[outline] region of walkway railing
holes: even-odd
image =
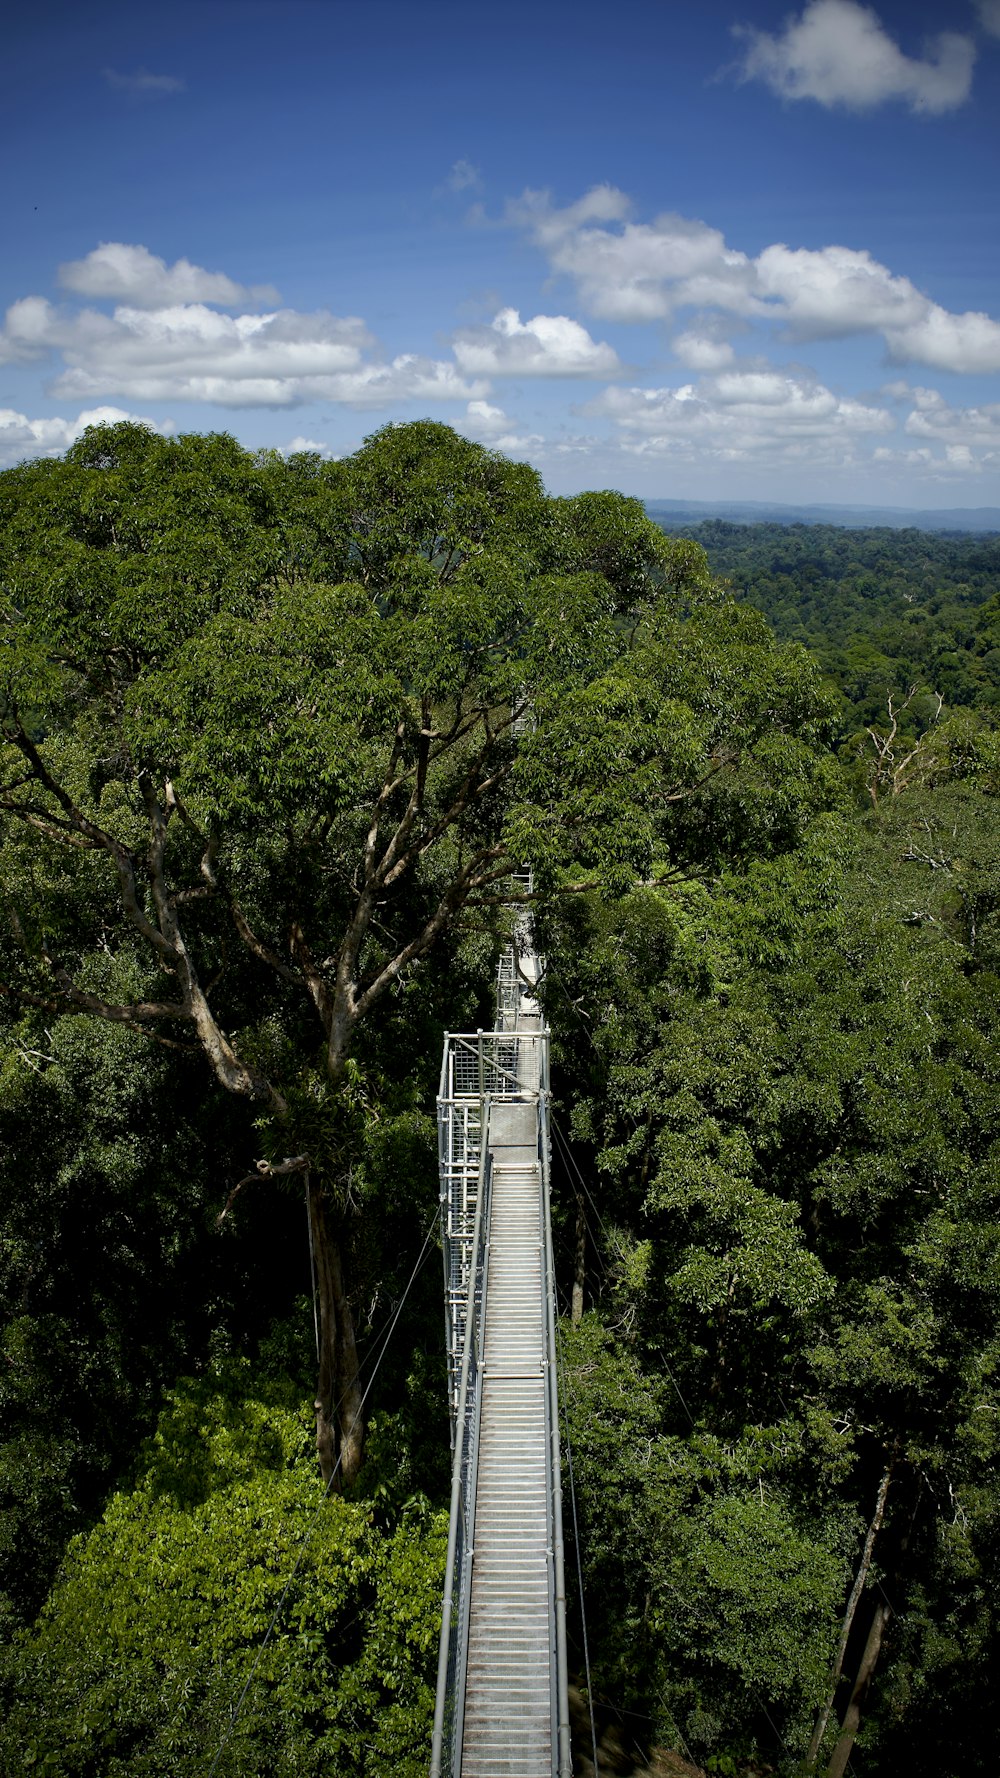
[[[462,1318],[462,1352],[456,1402],[452,1417],[453,1476],[431,1770],[433,1774],[458,1772],[453,1749],[461,1749],[463,1733],[480,1427],[489,1245],[488,1241],[491,1168],[488,1146],[482,1143],[474,1219],[467,1255],[467,1286]],[[488,1129],[489,1101],[483,1103],[483,1129]]]
[[[511,1118],[529,1119],[517,1141],[528,1143],[539,1192],[532,1215],[541,1231],[540,1301],[537,1297],[543,1398],[532,1448],[545,1465],[544,1509],[540,1499],[535,1524],[547,1578],[539,1594],[537,1632],[548,1653],[549,1729],[538,1745],[539,1760],[551,1764],[552,1778],[571,1778],[556,1345],[556,1297],[550,1221],[550,1196],[548,1032],[543,1029],[533,995],[537,964],[527,927],[518,931],[498,970],[497,1030],[447,1034],[438,1104],[447,1341],[453,1458],[451,1513],[430,1778],[461,1778],[467,1711],[484,1710],[481,1678],[473,1684],[468,1667],[487,1326],[490,1312],[489,1265],[493,1211],[491,1125],[505,1166],[529,1164],[508,1162]],[[522,1624],[504,1644],[505,1660],[524,1645]],[[499,1531],[486,1517],[480,1535],[495,1547]],[[502,1316],[493,1333],[505,1326],[502,1290],[493,1314]],[[480,1756],[470,1772],[493,1772]],[[497,1774],[510,1763],[498,1754]],[[485,1418],[493,1425],[494,1407]]]
[[[551,1227],[550,1144],[548,1117],[548,1090],[538,1097],[538,1141],[543,1191],[543,1276],[546,1353],[546,1434],[549,1454],[548,1481],[552,1560],[550,1634],[554,1657],[551,1667],[552,1766],[554,1778],[571,1778],[572,1759],[568,1704],[568,1657],[566,1637],[566,1595],[562,1511],[556,1318],[557,1296]]]

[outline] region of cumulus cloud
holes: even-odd
[[[836,394],[818,380],[773,369],[736,367],[675,388],[608,388],[589,409],[612,419],[621,432],[623,449],[634,454],[694,459],[706,456],[729,463],[808,457],[812,462],[853,462],[858,440],[893,431],[896,423],[886,409]]]
[[[834,338],[871,332],[883,334],[890,358],[958,372],[1000,371],[1000,323],[980,311],[954,315],[927,297],[906,277],[895,275],[869,253],[837,245],[816,250],[796,249],[780,243],[766,247],[755,260],[729,247],[721,233],[703,222],[666,214],[647,224],[629,220],[629,199],[615,188],[600,186],[567,208],[556,208],[546,193],[530,192],[507,210],[510,221],[526,229],[546,256],[553,271],[573,278],[581,304],[598,316],[633,322],[667,319],[683,308],[696,308],[702,315],[778,321],[794,339]],[[703,321],[673,342],[682,361],[697,371],[720,368],[726,354],[719,328]]]
[[[1000,323],[983,313],[974,311],[956,315],[935,304],[927,303],[924,314],[907,326],[885,330],[891,358],[900,362],[915,362],[934,368],[961,373],[1000,371]]]
[[[325,442],[313,440],[301,435],[297,435],[283,448],[282,453],[286,457],[298,454],[307,453],[318,455],[327,460],[335,460],[337,455]]]
[[[489,326],[462,330],[453,341],[454,356],[461,370],[470,375],[568,376],[601,377],[615,374],[621,367],[616,353],[608,343],[594,341],[584,326],[564,315],[538,315],[523,322],[516,308],[501,309]]]
[[[181,304],[202,302],[229,308],[256,302],[277,303],[277,292],[270,286],[245,287],[222,273],[208,271],[182,257],[169,267],[163,259],[150,252],[144,245],[104,241],[82,259],[61,264],[57,274],[62,287],[90,299],[109,299],[123,302],[135,308],[156,309]]]
[[[913,111],[934,115],[953,110],[968,99],[976,50],[971,37],[948,31],[927,42],[922,60],[906,55],[885,31],[875,11],[852,0],[812,0],[800,17],[789,17],[780,36],[747,27],[735,28],[747,43],[741,70],[743,80],[760,79],[785,99],[812,99],[828,107],[840,105],[856,110],[868,110],[888,101],[903,100]]]
[[[282,310],[261,314],[224,315],[202,303],[179,304],[151,311],[121,304],[109,315],[91,308],[68,316],[42,298],[30,297],[11,307],[0,341],[0,355],[24,358],[58,350],[65,366],[52,385],[56,396],[87,400],[112,393],[138,400],[201,400],[232,408],[253,406],[288,407],[319,397],[361,408],[377,408],[405,400],[468,400],[485,392],[485,388],[458,373],[454,364],[405,353],[385,363],[366,355],[374,344],[360,318]]]
[[[505,412],[499,407],[481,399],[468,402],[464,427],[469,431],[473,431],[480,439],[494,438],[510,430],[512,425]]]
[[[30,457],[60,455],[90,426],[133,421],[149,427],[163,435],[170,435],[175,429],[173,421],[155,422],[147,417],[132,414],[116,407],[102,406],[80,413],[74,421],[58,417],[31,419],[13,409],[0,408],[0,465],[8,465]]]
[[[176,94],[185,90],[185,82],[180,78],[166,74],[154,74],[142,68],[130,73],[121,72],[107,66],[103,71],[104,78],[108,85],[133,97],[152,97]]]
[[[17,300],[8,308],[3,326],[0,330],[0,363],[24,363],[46,356],[51,350],[50,330],[52,310],[46,299],[35,295]]]
[[[754,312],[752,264],[744,254],[728,249],[721,233],[707,224],[667,212],[648,224],[630,221],[630,200],[618,189],[605,185],[594,188],[579,201],[561,209],[553,206],[548,193],[528,191],[507,209],[507,220],[526,229],[547,257],[553,270],[573,278],[586,309],[607,320],[644,321],[668,318],[677,307],[692,305],[722,307],[736,313]]]
[[[324,398],[364,411],[406,402],[466,402],[486,396],[489,386],[482,376],[466,372],[455,363],[406,351],[386,360],[360,318],[274,307],[248,313],[248,304],[277,298],[271,287],[249,287],[183,258],[171,264],[139,245],[107,241],[82,258],[59,267],[62,287],[91,303],[59,306],[36,294],[12,303],[0,328],[0,363],[56,358],[57,370],[49,390],[58,397],[91,402],[112,395],[135,401],[186,400],[237,408],[260,406],[284,408]],[[559,319],[541,317],[523,327],[516,316],[492,336],[501,350],[520,329],[525,360],[532,339],[536,355],[557,357]],[[594,346],[584,328],[578,328],[577,355],[599,364],[609,349]],[[115,305],[109,311],[92,305],[102,299]]]
[[[928,304],[908,279],[894,276],[867,252],[834,246],[817,250],[791,249],[782,243],[766,248],[756,260],[758,287],[765,297],[776,300],[798,338],[840,337],[860,330],[904,329],[920,320]]]
[[[943,445],[948,452],[960,451],[972,458],[972,451],[985,452],[985,460],[994,460],[1000,452],[1000,402],[963,408],[951,406],[937,390],[918,387],[911,391],[913,406],[904,424],[904,431],[911,437]]]
[[[776,245],[765,249],[756,262],[760,293],[779,300],[791,332],[798,338],[842,337],[864,331],[882,332],[893,360],[919,362],[936,368],[959,372],[988,372],[1000,369],[1000,324],[982,312],[951,313],[924,296],[907,278],[893,275],[868,253],[837,246],[809,252]]]
[[[672,345],[675,355],[686,368],[697,371],[715,371],[726,367],[734,361],[734,350],[730,342],[691,330],[673,338]]]
[[[542,435],[530,433],[518,433],[516,426],[502,409],[480,398],[469,402],[461,429],[467,436],[494,449],[508,453],[520,453],[537,450],[545,443]]]
[[[285,405],[294,400],[302,382],[359,370],[369,338],[361,320],[324,314],[300,315],[288,310],[258,315],[225,316],[199,302],[151,310],[119,305],[110,317],[92,308],[67,318],[47,304],[45,335],[49,343],[60,350],[67,367],[54,383],[56,394],[87,397],[100,392],[114,392],[142,399],[210,400],[229,405]]]
[[[977,9],[981,26],[990,35],[1000,37],[1000,0],[978,0]]]

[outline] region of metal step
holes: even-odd
[[[463,1778],[551,1778],[548,1479],[550,1456],[546,1434],[541,1172],[537,1164],[506,1165],[500,1145],[494,1151],[489,1257],[489,1273],[479,1447],[475,1538],[467,1660],[462,1765]],[[507,1116],[507,1133],[516,1126]]]

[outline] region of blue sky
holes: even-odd
[[[698,5],[509,0],[505,8],[302,0],[59,5],[42,0],[6,26],[0,89],[3,250],[0,275],[0,463],[62,450],[92,417],[136,415],[167,431],[228,429],[249,445],[347,452],[379,424],[428,414],[538,466],[554,491],[612,485],[648,498],[818,500],[931,507],[1000,504],[1000,0],[860,6],[855,0],[704,0]]]

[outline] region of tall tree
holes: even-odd
[[[261,1128],[260,1174],[305,1173],[320,1289],[321,1353],[315,1424],[324,1476],[357,1474],[363,1441],[350,1287],[347,1202],[353,1132],[370,1111],[372,1088],[357,1060],[359,1032],[426,954],[464,918],[495,919],[514,866],[530,859],[543,893],[582,871],[615,887],[720,847],[746,816],[746,774],[774,783],[802,768],[799,732],[816,717],[816,678],[800,652],[778,649],[758,617],[724,602],[696,545],[668,542],[634,501],[606,494],[549,500],[535,474],[430,423],[386,428],[344,463],[251,456],[226,436],[165,441],[132,424],[91,429],[66,457],[0,476],[0,613],[5,651],[0,778],[7,925],[3,993],[21,1006],[76,1011],[128,1027],[161,1045],[199,1048],[221,1086],[245,1101]],[[130,997],[109,990],[109,962],[126,948],[136,963]],[[779,823],[789,815],[777,791],[764,814]]]

